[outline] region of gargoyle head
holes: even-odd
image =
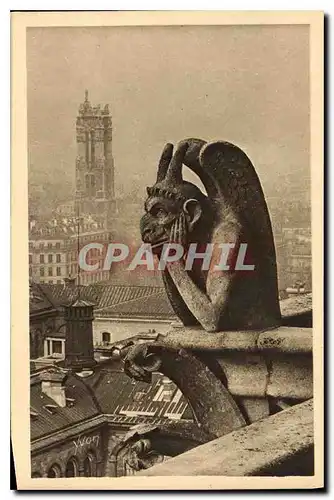
[[[188,143],[182,143],[176,150],[173,156],[173,144],[167,144],[164,149],[161,156],[158,168],[157,180],[154,186],[146,188],[148,196],[145,202],[145,214],[141,219],[140,226],[143,243],[150,243],[155,251],[159,254],[159,249],[164,243],[172,242],[172,228],[179,220],[180,241],[185,243],[192,241],[195,233],[203,216],[205,210],[208,211],[208,202],[207,198],[198,187],[191,183],[183,180],[182,175],[182,167],[184,159],[188,149]]]

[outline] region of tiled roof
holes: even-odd
[[[175,315],[170,305],[163,287],[147,286],[133,286],[102,284],[93,284],[86,286],[80,286],[80,299],[95,304],[95,316],[138,317],[152,317],[173,318]],[[52,284],[36,284],[40,295],[44,296],[44,301],[39,308],[40,309],[47,307],[58,307],[72,303],[78,298],[78,287]],[[35,311],[37,306],[35,303],[31,303],[31,311]]]
[[[66,391],[66,397],[74,399],[74,405],[62,408],[56,404],[54,400],[49,397],[41,391],[41,384],[37,376],[34,381],[31,386],[30,399],[31,408],[35,415],[31,419],[31,439],[35,439],[80,422],[99,414],[100,412],[91,394],[85,385],[83,381],[74,376],[69,376],[65,383]],[[56,405],[56,410],[51,415],[44,405]]]
[[[48,298],[43,291],[40,285],[30,281],[29,286],[29,303],[30,313],[37,313],[41,311],[48,310],[53,310],[53,304]]]
[[[104,309],[98,312],[99,316],[118,317],[155,318],[168,319],[172,319],[176,317],[174,312],[169,302],[164,290],[160,290],[148,296],[141,297],[136,299],[128,300],[127,302],[119,303]]]
[[[182,394],[175,395],[178,391],[177,387],[171,383],[173,390],[173,394],[172,399],[176,398],[174,402],[161,400],[161,396],[156,402],[154,399],[161,388],[164,376],[159,373],[153,373],[151,384],[130,379],[122,370],[118,369],[102,368],[99,372],[96,379],[88,382],[93,389],[102,411],[107,414],[120,415],[127,415],[145,413],[150,413],[150,417],[164,417],[166,413],[178,413],[183,414],[186,408],[187,404]]]
[[[65,286],[61,284],[58,285],[54,284],[39,284],[40,288],[49,300],[53,303],[55,307],[69,304],[75,301],[78,297],[78,286]],[[98,294],[98,290],[95,290],[88,286],[80,286],[80,298],[91,302],[95,304],[98,304],[100,298]]]
[[[164,287],[154,286],[132,286],[108,284],[98,284],[94,284],[80,287],[80,299],[91,302],[95,305],[95,313],[97,316],[126,317],[135,317],[144,318],[157,317],[171,319],[176,316],[167,297]],[[75,286],[68,286],[52,284],[40,284],[32,283],[30,286],[30,312],[36,312],[50,308],[68,304],[75,301],[78,296],[78,288]],[[303,313],[312,310],[312,293],[308,293],[301,295],[297,295],[280,301],[282,316],[285,317]]]
[[[148,297],[158,292],[164,290],[160,287],[148,286],[132,286],[105,284],[94,284],[86,286],[80,285],[80,299],[91,301],[96,304],[96,310],[102,309],[124,302],[143,297]],[[77,299],[78,295],[78,286],[65,286],[61,284],[38,284],[39,287],[54,305],[65,305]]]
[[[133,286],[111,285],[97,285],[91,285],[91,288],[99,292],[100,300],[99,299],[98,309],[101,309],[125,302],[130,301],[144,297],[146,298],[152,295],[161,290],[161,287],[147,286]]]
[[[84,380],[72,375],[69,376],[65,383],[66,397],[74,400],[74,405],[62,409],[54,401],[41,392],[41,385],[38,375],[34,375],[31,385],[31,440],[45,436],[101,414],[110,415],[115,423],[134,424],[149,420],[162,422],[172,419],[192,419],[191,412],[184,397],[175,385],[171,383],[172,391],[171,401],[165,401],[162,397],[163,374],[153,373],[152,384],[131,380],[120,368],[118,364],[114,368],[110,366],[98,366],[93,375]],[[56,405],[55,412],[51,415],[44,405]]]

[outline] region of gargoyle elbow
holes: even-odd
[[[204,324],[202,325],[205,330],[206,331],[210,333],[214,333],[218,331],[218,325],[214,324]]]
[[[219,315],[218,313],[217,315],[215,311],[210,312],[205,319],[204,317],[200,322],[205,331],[212,333],[217,332],[219,329]]]

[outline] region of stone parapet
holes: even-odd
[[[177,349],[185,349],[201,356],[209,354],[215,358],[221,367],[225,375],[227,388],[234,397],[243,398],[276,398],[303,401],[313,396],[312,328],[281,327],[264,331],[228,331],[211,334],[206,332],[201,328],[174,327],[169,333],[156,339],[162,344]],[[254,421],[251,416],[249,421]]]
[[[232,432],[224,436],[199,446],[176,457],[170,459],[145,471],[141,471],[138,475],[143,476],[200,476],[209,475],[242,477],[246,476],[285,475],[288,471],[297,475],[313,475],[313,400],[309,400],[255,423]]]
[[[307,353],[312,353],[312,328],[282,327],[273,329],[256,331],[227,331],[211,333],[206,332],[200,327],[191,328],[181,327],[174,327],[171,331],[161,338],[166,345],[177,348],[196,350],[223,351],[262,352]]]

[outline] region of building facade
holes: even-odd
[[[70,241],[64,237],[62,233],[55,231],[55,232],[38,236],[34,235],[30,236],[29,245],[29,277],[40,283],[61,284],[65,278],[69,276],[69,268],[68,255],[70,247]]]
[[[286,286],[298,289],[300,286],[306,291],[310,291],[312,288],[312,260],[311,237],[311,229],[306,227],[282,228],[282,239],[284,248],[283,253],[284,263],[282,271],[285,275]]]
[[[32,372],[30,383],[31,473],[33,478],[44,477],[50,478],[65,477],[118,477],[136,473],[127,460],[126,449],[126,435],[137,424],[160,425],[177,422],[188,424],[193,422],[192,413],[182,393],[169,379],[158,373],[153,374],[152,383],[134,382],[125,374],[119,361],[109,360],[98,363],[88,374],[83,376],[60,367],[52,367]]]
[[[63,284],[67,278],[75,278],[76,283],[86,284],[109,280],[111,271],[102,269],[108,244],[112,239],[112,233],[105,228],[103,221],[95,220],[89,216],[81,216],[78,229],[78,218],[74,217],[61,218],[48,221],[36,222],[30,230],[29,249],[29,275],[36,283]],[[85,260],[87,264],[98,264],[96,271],[88,271],[80,268],[80,278],[78,270],[79,253],[81,249],[91,243],[99,243],[103,245],[103,250],[90,249],[87,253]]]

